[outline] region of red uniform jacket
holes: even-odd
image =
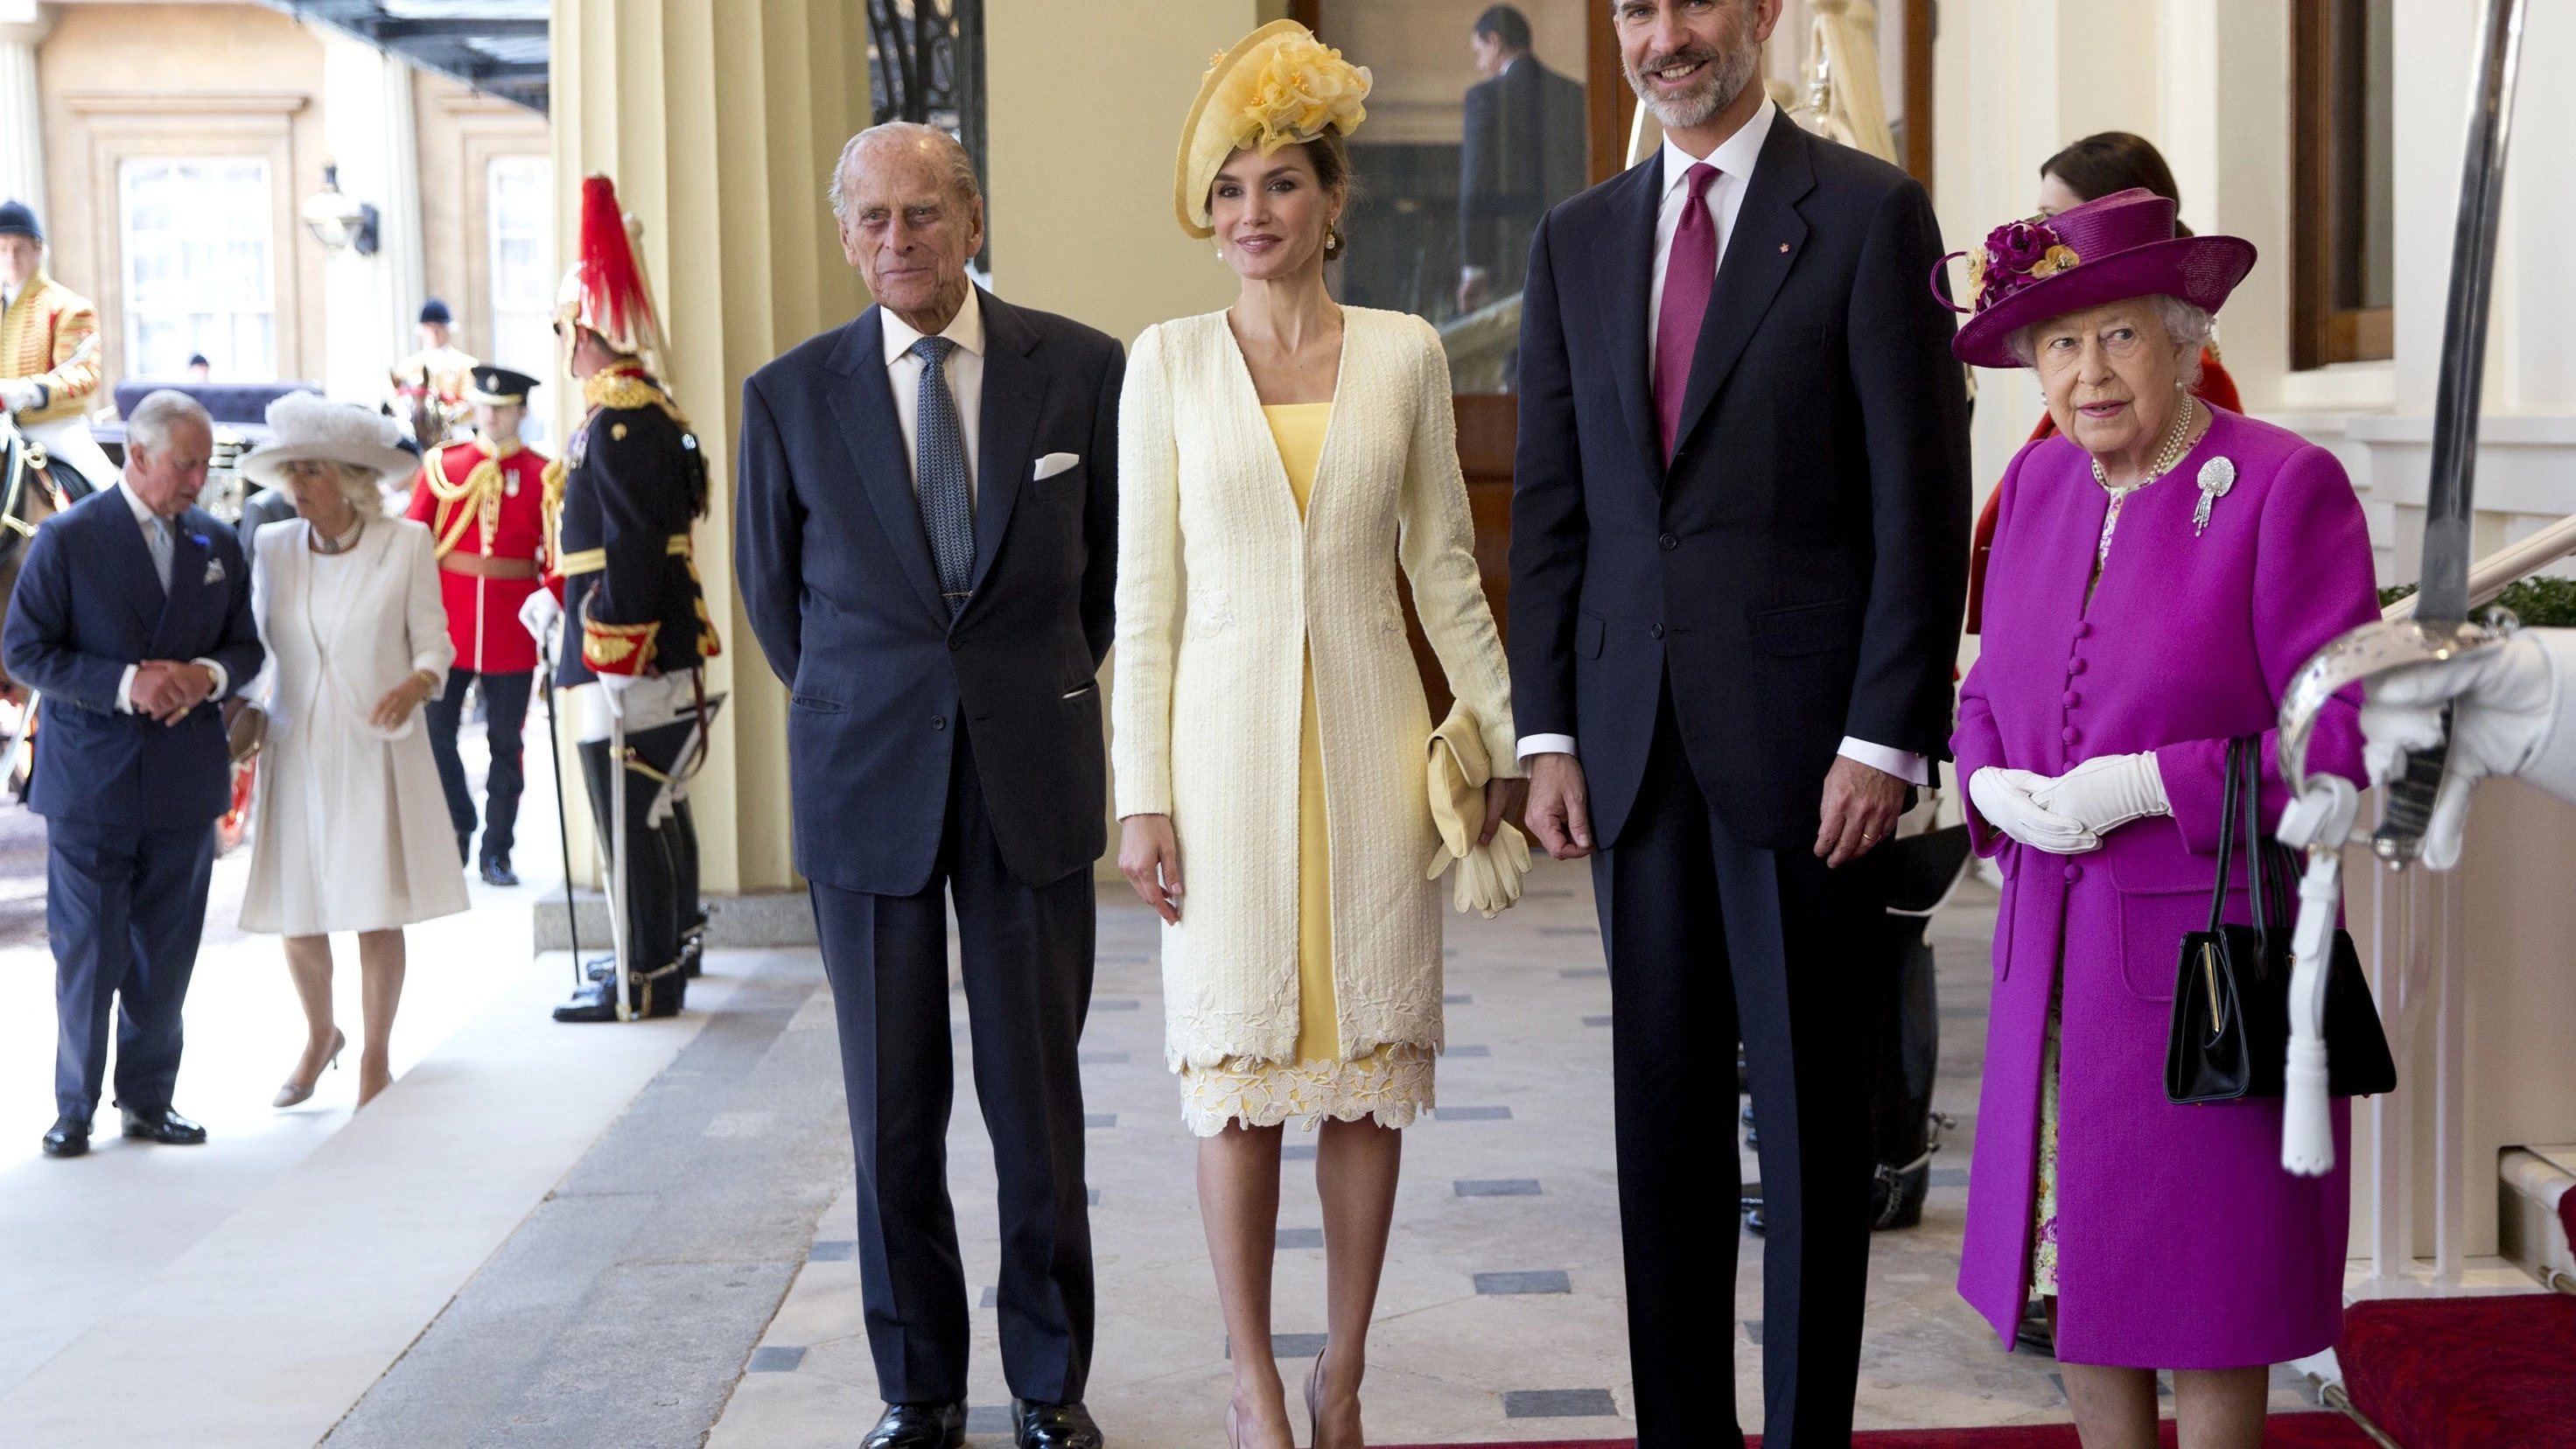
[[[543,473],[547,460],[532,449],[515,444],[494,458],[479,440],[465,440],[432,449],[413,494],[407,516],[430,526],[437,544],[443,599],[456,652],[455,668],[497,674],[528,672],[537,668],[537,646],[517,617],[522,604],[540,585],[540,578],[493,578],[465,572],[449,562],[456,555],[528,560],[544,572]]]

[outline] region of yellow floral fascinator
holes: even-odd
[[[1329,127],[1347,137],[1366,117],[1363,102],[1373,83],[1369,69],[1351,64],[1292,19],[1261,26],[1211,61],[1183,130],[1176,173],[1176,214],[1184,231],[1194,239],[1211,237],[1208,196],[1217,172],[1236,151],[1256,147],[1265,157],[1285,145],[1313,141]]]

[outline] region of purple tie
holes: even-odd
[[[1656,336],[1654,387],[1666,460],[1673,456],[1694,352],[1712,291],[1717,262],[1717,238],[1704,194],[1720,173],[1716,167],[1703,163],[1692,166],[1684,176],[1687,192],[1679,223],[1670,245]]]

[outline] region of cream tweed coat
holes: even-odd
[[[1453,693],[1475,712],[1492,759],[1516,758],[1505,660],[1473,556],[1473,524],[1456,452],[1449,372],[1435,332],[1408,314],[1346,307],[1341,372],[1308,510],[1302,521],[1251,379],[1223,312],[1179,319],[1150,328],[1135,344],[1122,391],[1120,560],[1112,717],[1117,814],[1173,817],[1187,895],[1162,940],[1169,1068],[1214,1066],[1232,1057],[1279,1064],[1294,1058],[1298,1029],[1299,763],[1303,662],[1311,641],[1329,822],[1335,1006],[1343,1057],[1358,1058],[1383,1043],[1442,1044],[1440,895],[1423,873],[1438,843],[1425,785],[1431,721],[1397,598],[1399,564]]]

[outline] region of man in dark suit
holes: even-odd
[[[1586,110],[1583,84],[1545,67],[1533,54],[1530,22],[1516,6],[1495,3],[1480,13],[1471,31],[1471,48],[1483,79],[1464,94],[1460,192],[1461,312],[1520,290],[1530,237],[1540,217],[1553,205],[1583,189],[1586,176]]]
[[[170,1107],[182,1050],[182,1009],[201,934],[215,845],[213,824],[231,803],[227,733],[215,701],[259,672],[265,657],[251,615],[249,570],[232,530],[195,506],[213,447],[207,412],[187,395],[166,389],[146,396],[130,416],[123,483],[91,496],[36,531],[12,596],[0,653],[10,674],[43,696],[28,806],[48,820],[48,930],[58,969],[57,1120],[42,1141],[48,1156],[83,1155],[106,1074],[111,1008],[117,1013],[115,1090],[125,1137],[174,1144],[203,1142],[205,1131]]]
[[[1756,78],[1780,0],[1633,0],[1614,13],[1627,77],[1667,130],[1661,153],[1553,210],[1534,238],[1523,318],[1509,645],[1534,834],[1559,859],[1591,855],[1613,988],[1616,1124],[1636,1414],[1641,1449],[1738,1443],[1729,1358],[1736,1236],[1710,1183],[1735,1173],[1728,1061],[1740,1033],[1749,1062],[1765,1203],[1766,1446],[1848,1445],[1863,1306],[1871,1167],[1867,992],[1884,988],[1873,935],[1884,890],[1870,855],[1946,745],[1967,556],[1969,480],[1963,379],[1946,346],[1953,327],[1926,284],[1941,249],[1928,197],[1904,173],[1781,120]]]
[[[796,864],[809,883],[837,1009],[857,1165],[859,1250],[869,1336],[887,1409],[867,1449],[945,1449],[962,1443],[970,1324],[942,1152],[952,1084],[944,901],[954,900],[979,1102],[995,1147],[1003,1257],[997,1291],[1001,1348],[1022,1449],[1099,1449],[1101,1435],[1080,1403],[1092,1348],[1093,1296],[1077,1047],[1090,993],[1095,923],[1090,867],[1105,847],[1103,725],[1095,676],[1110,643],[1116,515],[1116,415],[1124,356],[1115,340],[1063,318],[1010,306],[974,287],[965,270],[984,228],[971,165],[954,140],[928,127],[894,123],[859,134],[844,152],[830,189],[844,247],[878,304],[766,365],[745,384],[736,534],[739,575],[754,632],[792,695],[788,723]]]

